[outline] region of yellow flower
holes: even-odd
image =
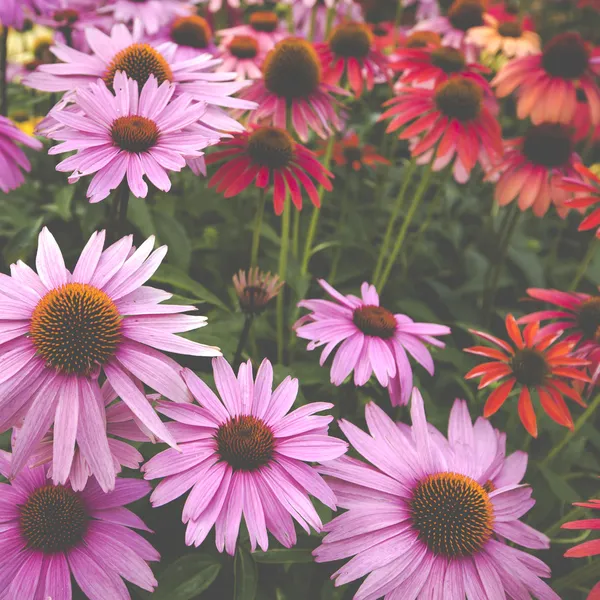
[[[48,52],[49,47],[53,44],[53,31],[49,28],[37,25],[31,25],[22,31],[17,31],[10,28],[7,43],[7,54],[9,62],[21,64],[27,64],[34,61],[49,62],[50,56]]]
[[[38,123],[42,120],[43,117],[32,115],[25,111],[16,110],[8,114],[10,118],[19,129],[28,135],[32,136]]]

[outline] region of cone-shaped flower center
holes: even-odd
[[[432,51],[431,56],[432,64],[443,70],[446,74],[459,73],[465,68],[466,63],[464,54],[459,50],[449,47],[441,47]]]
[[[438,109],[444,116],[464,122],[476,119],[480,113],[482,107],[483,91],[476,83],[470,80],[458,77],[449,80],[439,85],[435,92],[434,96],[436,105]]]
[[[288,165],[293,158],[295,143],[290,134],[284,130],[279,128],[266,126],[258,129],[251,134],[248,143],[247,152],[255,163],[261,166],[265,166],[271,169],[280,169]]]
[[[449,10],[452,6],[454,4],[454,0],[438,0],[438,3],[441,9],[445,12]]]
[[[175,20],[171,27],[170,37],[176,44],[200,49],[207,48],[212,38],[212,31],[206,19],[197,15],[191,15],[193,16],[181,17]]]
[[[99,364],[104,364],[115,354],[121,338],[121,318],[115,304],[106,293],[88,284],[70,283],[48,292],[39,302],[32,315],[29,333],[32,341],[40,356],[46,361],[46,365],[66,374],[88,374]]]
[[[405,44],[406,48],[421,48],[429,46],[427,45],[437,46],[441,46],[441,39],[438,33],[427,31],[417,31],[409,35]]]
[[[516,21],[510,21],[502,23],[498,26],[498,32],[502,37],[519,38],[522,36],[523,30],[520,24]]]
[[[249,36],[235,36],[229,44],[229,51],[234,56],[241,59],[248,59],[255,58],[258,53],[258,44],[256,40]]]
[[[345,159],[350,163],[357,161],[361,161],[362,157],[362,149],[357,146],[345,146],[343,149],[343,154]]]
[[[483,485],[483,489],[489,494],[493,492],[496,488],[496,487],[492,481],[490,480],[489,480]]]
[[[154,121],[144,117],[138,116],[127,116],[120,117],[114,121],[111,127],[111,136],[114,143],[119,147],[124,150],[135,153],[140,153],[148,150],[156,144],[160,136],[158,129]]]
[[[462,31],[466,31],[471,28],[483,25],[484,23],[483,19],[484,9],[483,3],[479,0],[456,0],[452,5],[448,11],[448,19],[454,28]]]
[[[367,335],[378,337],[385,339],[392,337],[396,331],[397,323],[393,313],[382,307],[373,305],[364,305],[355,309],[353,315],[353,322],[361,331]]]
[[[87,527],[88,517],[84,504],[79,495],[68,488],[61,486],[47,485],[34,491],[24,505],[20,506],[20,528],[29,548],[37,550],[47,554],[52,554],[66,551],[77,545],[82,539]]]
[[[272,297],[271,295],[265,286],[258,285],[258,286],[249,285],[244,287],[238,297],[241,309],[246,313],[251,314],[257,314],[262,312]]]
[[[525,386],[535,386],[543,384],[550,370],[550,368],[545,357],[540,351],[529,348],[525,348],[517,351],[510,361],[510,365],[514,376],[518,383]]]
[[[264,61],[263,70],[265,87],[272,93],[290,100],[298,98],[305,98],[311,95],[319,86],[321,79],[321,65],[317,54],[311,44],[300,38],[286,38],[278,43],[269,53]]]
[[[542,66],[550,76],[566,79],[578,79],[583,75],[588,67],[590,55],[585,43],[583,39],[579,33],[571,32],[562,34],[556,36],[546,44],[543,50],[542,61]]]
[[[139,43],[135,43],[117,53],[110,64],[104,77],[107,87],[112,88],[115,75],[118,71],[124,72],[128,77],[137,81],[140,91],[144,85],[151,75],[154,75],[159,85],[166,81],[171,81],[173,76],[170,66],[161,54],[148,44]]]
[[[359,2],[365,21],[369,23],[394,22],[397,11],[397,4],[396,0],[359,0]],[[405,7],[402,12],[403,19],[407,13],[410,12],[410,7]]]
[[[471,556],[480,551],[492,535],[493,508],[485,489],[473,479],[461,474],[445,472],[429,476],[418,484],[409,503],[413,525],[421,539],[434,554],[444,556],[450,559]]]
[[[530,127],[525,136],[523,142],[523,152],[529,161],[535,164],[550,168],[560,167],[568,163],[571,157],[573,150],[573,144],[569,130],[565,126],[558,124],[548,123]]]
[[[79,20],[79,14],[77,10],[71,9],[62,9],[64,10],[59,10],[54,13],[53,18],[57,23],[65,23],[68,25],[72,25]]]
[[[369,29],[362,23],[349,22],[338,26],[333,31],[330,37],[329,44],[331,51],[339,56],[347,58],[351,57],[361,59],[365,58],[370,52],[372,40],[372,35]]]
[[[234,470],[249,471],[256,470],[269,463],[273,455],[275,444],[275,438],[270,428],[262,420],[250,415],[241,415],[233,418],[219,428],[216,434],[217,450],[222,460],[228,463]]]
[[[277,28],[279,21],[277,14],[272,11],[257,11],[252,14],[249,19],[249,22],[252,28],[256,31],[269,33],[274,32]]]
[[[600,297],[593,297],[581,303],[577,312],[577,323],[584,335],[586,339],[600,341]]]

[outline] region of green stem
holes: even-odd
[[[319,219],[320,209],[314,206],[305,242],[301,267],[301,275],[307,275],[309,264],[312,253],[312,246],[316,233]],[[328,141],[328,142],[323,159],[323,165],[328,171],[335,140],[335,135],[332,134]],[[320,201],[322,201],[323,193],[324,189],[322,185],[319,185],[318,194]]]
[[[569,291],[574,291],[578,286],[586,272],[590,264],[594,257],[597,247],[598,240],[595,237],[590,243],[586,254],[579,266],[574,278],[569,287]]]
[[[577,434],[590,417],[600,405],[600,394],[598,394],[587,408],[574,423],[573,431],[568,431],[560,443],[553,448],[539,466],[541,468],[549,464]]]
[[[284,203],[284,209],[281,218],[281,239],[279,260],[278,273],[281,280],[285,280],[286,274],[289,247],[290,227],[290,206],[286,195]],[[284,322],[284,298],[285,294],[282,292],[277,295],[277,353],[278,363],[282,365],[284,358],[284,345],[285,339]]]
[[[372,281],[376,282],[380,277],[383,266],[392,238],[394,227],[404,203],[405,198],[408,187],[413,177],[417,165],[413,158],[410,163],[405,168],[404,179],[399,191],[394,208],[393,212],[389,221],[379,254],[375,269],[373,274]]]
[[[315,33],[317,16],[318,3],[316,1],[313,7],[312,6],[310,21],[308,41],[313,43]]]
[[[430,180],[434,160],[432,160],[424,170],[420,184],[416,191],[411,204],[406,215],[390,256],[379,280],[375,285],[377,287],[379,294],[381,294],[388,280],[394,265],[402,248],[403,243],[413,218],[427,188]]]
[[[233,368],[237,370],[241,362],[242,353],[247,342],[253,321],[254,315],[249,313],[245,318],[244,325],[240,337],[236,351],[234,357],[233,364]]]
[[[253,267],[258,265],[258,255],[263,219],[266,200],[266,190],[261,188],[258,202],[253,231],[250,266]]]
[[[335,5],[329,8],[328,9],[326,19],[325,39],[328,39],[332,27],[336,12],[336,7]]]
[[[7,46],[9,27],[3,27],[0,39],[0,115],[5,116],[8,114],[8,101],[7,62]]]
[[[293,222],[292,245],[292,254],[295,259],[297,259],[299,251],[299,240],[300,218],[300,211],[294,210]]]

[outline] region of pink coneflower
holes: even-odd
[[[33,11],[33,0],[3,0],[0,4],[0,25],[7,27],[13,27],[17,29],[21,29],[27,14],[29,11]]]
[[[266,54],[260,50],[258,43],[255,38],[248,36],[236,36],[225,42],[221,42],[218,49],[220,58],[223,62],[215,69],[218,71],[236,72],[239,80],[248,79],[258,79],[262,78],[262,74],[261,67],[264,61]]]
[[[596,556],[600,554],[600,539],[594,539],[596,540],[586,541],[571,548],[563,555],[568,558],[579,558],[592,556]],[[588,519],[564,523],[561,527],[564,529],[575,530],[600,530],[600,519]],[[593,499],[587,502],[580,502],[574,503],[574,506],[596,510],[600,510],[600,499]],[[598,582],[590,592],[586,600],[598,600],[600,597],[600,582]]]
[[[546,213],[552,203],[561,216],[565,216],[569,209],[566,201],[573,196],[561,187],[564,176],[579,178],[575,166],[579,161],[579,156],[575,153],[571,129],[563,125],[549,122],[531,126],[523,137],[505,141],[504,145],[505,149],[504,155],[488,171],[486,178],[496,182],[495,198],[500,206],[505,206],[517,199],[520,210],[524,211],[530,208],[536,216],[541,217]]]
[[[116,22],[128,24],[138,24],[149,35],[155,35],[159,29],[177,17],[190,15],[194,9],[193,5],[199,0],[112,0],[100,11],[111,13]]]
[[[353,598],[360,599],[417,599],[441,598],[449,600],[534,597],[540,600],[561,600],[540,578],[550,577],[549,567],[533,556],[507,544],[506,539],[532,549],[547,549],[550,545],[547,537],[519,520],[535,504],[530,487],[517,484],[523,474],[523,462],[511,473],[511,466],[496,444],[482,446],[474,438],[478,426],[472,427],[466,407],[460,417],[455,406],[450,423],[448,441],[426,421],[422,397],[416,388],[412,396],[411,409],[412,427],[399,428],[382,410],[372,403],[365,409],[370,436],[344,419],[339,425],[352,445],[371,465],[348,456],[332,461],[319,468],[335,492],[338,504],[347,511],[324,526],[328,533],[314,553],[317,563],[353,558],[332,575],[337,587],[368,575]],[[490,478],[504,467],[507,475],[494,477],[496,485],[490,486]],[[493,440],[494,433],[488,425],[488,440]]]
[[[539,320],[531,321],[522,333],[513,316],[508,314],[505,321],[507,332],[514,346],[487,333],[471,330],[473,334],[493,344],[498,347],[477,346],[466,348],[465,352],[493,359],[472,369],[465,375],[466,379],[480,378],[479,389],[485,388],[494,383],[505,380],[492,391],[486,402],[484,409],[484,417],[488,418],[497,412],[504,403],[515,386],[520,389],[518,404],[518,413],[521,421],[526,429],[533,437],[537,437],[538,430],[536,417],[532,402],[532,392],[536,392],[544,411],[556,422],[565,427],[573,429],[573,421],[563,396],[575,401],[581,405],[586,406],[579,393],[573,386],[575,381],[590,382],[589,378],[581,369],[587,365],[588,361],[575,357],[571,354],[576,343],[566,340],[557,342],[562,332],[552,333],[547,331],[540,331]]]
[[[553,320],[541,329],[541,335],[566,334],[564,340],[573,345],[573,355],[592,361],[593,381],[598,377],[600,361],[600,297],[576,292],[564,292],[552,289],[529,288],[527,292],[530,297],[536,300],[553,304],[556,308],[549,310],[537,311],[520,318],[518,323],[529,323],[537,321]]]
[[[274,47],[276,43],[287,37],[288,33],[284,25],[274,11],[266,10],[260,10],[250,14],[248,23],[229,28],[221,29],[218,33],[222,41],[226,43],[230,41],[237,36],[246,36],[254,38],[257,42],[260,51],[264,53],[268,52]]]
[[[279,294],[283,287],[285,282],[279,280],[278,275],[273,275],[260,271],[257,266],[249,269],[247,273],[242,270],[235,274],[232,279],[240,308],[245,314],[256,315],[262,313],[270,302]]]
[[[236,73],[221,73],[217,76],[213,71],[220,61],[205,53],[191,60],[175,62],[173,57],[178,47],[171,43],[161,44],[155,48],[149,44],[138,42],[123,24],[113,27],[110,36],[94,28],[86,29],[86,39],[93,51],[91,56],[59,44],[50,49],[63,62],[55,64],[45,64],[38,67],[37,71],[24,78],[23,83],[35,89],[52,92],[67,91],[96,82],[101,78],[108,87],[112,88],[116,73],[122,71],[138,83],[139,89],[143,87],[151,75],[155,77],[159,85],[166,81],[176,84],[175,96],[188,92],[196,101],[208,104],[206,116],[211,128],[223,131],[235,131],[244,130],[241,125],[217,107],[226,107],[242,109],[253,109],[255,104],[230,96],[246,86],[246,82],[232,81],[237,77]]]
[[[592,124],[600,124],[600,90],[595,80],[600,72],[600,55],[593,55],[590,48],[580,35],[574,32],[557,35],[545,45],[541,54],[515,59],[504,66],[492,82],[499,97],[504,97],[516,90],[518,95],[517,110],[518,118],[523,119],[529,116],[534,125],[549,121],[567,125],[571,123],[577,108],[577,92],[579,88],[588,101]]]
[[[318,280],[319,284],[336,301],[320,300],[303,300],[298,305],[312,312],[300,318],[294,326],[298,337],[309,340],[308,351],[324,345],[320,360],[321,367],[335,348],[341,343],[334,358],[331,371],[331,382],[338,387],[354,370],[354,382],[356,386],[365,386],[374,372],[379,384],[387,388],[393,406],[406,405],[412,389],[413,379],[412,369],[408,357],[408,353],[433,376],[434,363],[426,344],[442,348],[446,345],[435,337],[450,334],[450,328],[442,325],[415,322],[406,315],[393,313],[380,305],[376,288],[366,282],[361,285],[362,299],[352,295],[344,296],[323,280]]]
[[[27,135],[21,131],[6,117],[0,116],[0,189],[5,193],[17,188],[25,181],[21,169],[30,172],[31,165],[22,149],[17,146],[17,142],[35,150],[39,150],[43,147],[40,141]]]
[[[304,39],[292,37],[281,40],[268,54],[262,66],[263,79],[254,82],[242,92],[241,98],[257,103],[259,107],[251,113],[248,120],[252,123],[271,124],[282,129],[286,129],[289,115],[294,129],[302,141],[307,142],[309,129],[323,138],[329,137],[334,129],[341,130],[343,121],[336,111],[340,103],[332,97],[331,93],[349,95],[344,89],[326,83],[323,78],[322,68],[317,53],[311,44]]]
[[[412,140],[411,151],[419,164],[426,164],[433,160],[433,171],[440,171],[453,161],[453,172],[455,180],[464,184],[469,178],[472,170],[478,162],[485,168],[498,160],[502,153],[501,128],[494,115],[497,109],[496,103],[473,78],[454,75],[433,89],[406,87],[399,88],[396,96],[383,105],[388,107],[379,119],[392,119],[386,131],[392,132],[404,127],[398,138]],[[413,121],[408,127],[404,126]]]
[[[374,45],[372,33],[366,24],[352,21],[346,21],[333,29],[326,43],[315,45],[322,64],[324,81],[337,86],[345,75],[351,89],[355,96],[360,96],[365,86],[368,91],[372,90],[376,81],[384,81],[389,79],[388,58]]]
[[[468,40],[468,33],[472,28],[484,25],[485,0],[455,0],[448,9],[446,16],[440,16],[420,21],[415,27],[413,31],[429,31],[438,33],[442,38],[443,45],[458,49],[464,52],[469,62],[476,62],[479,54],[477,46]]]
[[[119,479],[113,492],[103,493],[95,481],[90,482],[83,492],[75,492],[69,485],[56,485],[48,478],[45,466],[24,470],[8,484],[0,484],[2,543],[0,557],[0,579],[3,583],[3,596],[8,599],[39,599],[66,600],[72,595],[71,574],[87,598],[91,600],[103,600],[107,598],[129,600],[130,596],[123,579],[151,593],[158,584],[147,562],[157,562],[161,557],[150,543],[134,530],[150,531],[139,517],[124,506],[146,496],[151,489],[147,481],[132,479]],[[12,472],[10,454],[0,451],[0,475],[9,478]]]
[[[487,81],[483,75],[489,73],[489,69],[478,63],[467,63],[464,53],[460,50],[451,47],[432,44],[422,45],[420,43],[417,47],[410,45],[397,49],[390,65],[392,69],[400,73],[399,83],[401,86],[410,85],[421,87],[435,88],[439,84],[458,74],[467,79],[471,79],[489,95],[494,95]],[[426,43],[426,38],[422,41]]]
[[[212,28],[206,19],[198,15],[190,15],[177,17],[162,28],[151,38],[153,45],[157,46],[169,42],[175,44],[177,48],[172,59],[177,62],[181,62],[195,58],[206,53],[215,54],[217,49],[214,43],[214,39]]]
[[[252,126],[250,131],[234,134],[232,138],[224,140],[221,145],[226,149],[212,153],[205,158],[208,165],[226,159],[225,164],[218,169],[209,182],[209,187],[216,186],[217,191],[224,194],[226,198],[239,194],[253,183],[256,187],[264,189],[272,183],[274,208],[277,216],[283,212],[286,194],[289,191],[292,202],[299,211],[302,207],[302,188],[307,192],[312,203],[316,206],[320,206],[319,194],[311,178],[312,177],[328,191],[332,190],[332,173],[324,168],[311,151],[295,141],[285,129],[267,126]]]
[[[587,168],[581,163],[572,165],[578,176],[574,177],[564,177],[558,186],[567,193],[575,194],[575,197],[563,203],[568,207],[583,210],[600,203],[600,178]],[[579,226],[579,231],[585,231],[596,228],[596,237],[600,239],[600,207],[596,206],[581,222]]]
[[[53,457],[54,483],[63,484],[71,469],[76,443],[102,488],[109,491],[114,485],[114,464],[106,436],[105,413],[98,378],[103,373],[117,394],[149,432],[173,446],[175,442],[140,388],[142,382],[172,401],[187,402],[192,399],[179,377],[179,366],[162,351],[197,356],[217,356],[219,349],[185,339],[175,334],[204,326],[207,318],[180,314],[194,307],[160,303],[172,295],[144,285],[162,262],[167,250],[164,246],[153,252],[154,238],[150,238],[134,251],[131,236],[125,237],[103,251],[105,232],[93,233],[71,274],[67,269],[60,249],[51,233],[45,227],[40,234],[36,263],[38,274],[22,262],[11,266],[11,276],[1,275],[0,302],[3,318],[1,331],[0,431],[5,431],[25,419],[13,457],[13,475],[25,467],[31,454],[53,425],[54,444],[59,446]]]
[[[115,401],[117,397],[110,383],[106,382],[101,389],[103,404],[106,408],[106,430],[109,448],[112,456],[115,475],[119,474],[123,467],[137,470],[144,459],[140,452],[128,442],[147,442],[156,441],[154,437],[127,406],[121,401]],[[53,473],[52,463],[54,454],[59,454],[62,450],[60,443],[54,444],[53,432],[49,432],[42,440],[31,456],[30,464],[36,466],[48,463],[48,477],[58,480],[66,480],[75,492],[83,490],[92,474],[91,468],[80,449],[76,446],[71,468],[66,479],[63,473]],[[13,430],[13,451],[19,441],[20,428],[16,427]],[[159,395],[148,396],[149,401],[159,400]]]
[[[226,359],[214,359],[213,364],[215,383],[221,399],[189,369],[183,370],[183,378],[200,406],[160,404],[159,411],[176,421],[168,425],[179,444],[180,451],[167,449],[142,466],[146,479],[163,478],[150,497],[153,506],[163,505],[179,497],[191,489],[183,510],[183,522],[187,523],[186,544],[200,546],[214,525],[217,549],[233,555],[243,514],[253,551],[257,545],[267,551],[269,531],[284,546],[289,548],[297,542],[292,516],[308,534],[311,527],[320,532],[322,523],[308,496],[312,495],[335,510],[335,497],[313,468],[306,463],[332,460],[345,453],[348,444],[327,434],[332,417],[314,415],[334,406],[328,403],[309,403],[288,414],[298,393],[298,380],[288,377],[272,392],[273,370],[268,359],[263,361],[254,380],[250,361],[240,366],[237,378]]]
[[[206,147],[217,143],[220,139],[217,133],[198,123],[205,116],[206,104],[194,103],[189,95],[183,94],[171,102],[175,89],[175,85],[165,81],[159,86],[152,74],[139,93],[137,82],[118,71],[113,82],[114,96],[102,81],[77,89],[73,99],[75,112],[64,110],[54,111],[53,116],[62,125],[47,134],[49,138],[63,142],[49,150],[49,154],[77,151],[55,167],[62,172],[72,172],[68,182],[75,183],[82,177],[94,174],[87,191],[87,197],[94,203],[104,199],[126,179],[129,188],[135,196],[145,198],[149,191],[144,176],[161,191],[170,191],[169,171],[179,171],[186,166],[186,158],[199,158]]]

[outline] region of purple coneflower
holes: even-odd
[[[157,45],[169,42],[175,44],[177,48],[174,57],[175,62],[185,61],[206,53],[215,54],[216,50],[212,28],[206,19],[198,15],[181,16],[177,17],[158,31],[156,35],[152,37],[152,44]]]
[[[217,71],[236,72],[240,80],[247,79],[258,79],[262,78],[262,74],[261,67],[266,55],[260,48],[256,39],[250,36],[240,35],[221,42],[219,46],[219,58],[223,61],[216,69]]]
[[[364,386],[374,374],[381,385],[388,388],[392,404],[396,406],[407,404],[413,385],[413,375],[407,352],[433,376],[434,370],[433,360],[425,344],[441,347],[446,345],[435,337],[450,334],[450,328],[442,325],[426,323],[416,323],[406,315],[393,313],[380,305],[379,296],[374,286],[364,282],[361,287],[362,299],[352,295],[344,296],[322,279],[319,283],[335,301],[323,300],[303,300],[298,305],[312,312],[300,318],[294,326],[298,337],[310,340],[307,349],[312,350],[325,344],[320,360],[322,366],[335,348],[341,343],[334,358],[331,371],[331,382],[339,387],[353,370],[355,386]]]
[[[94,174],[87,191],[90,202],[98,202],[104,199],[126,178],[128,186],[135,196],[145,198],[149,190],[143,176],[159,189],[166,192],[171,186],[167,171],[179,171],[186,166],[186,159],[196,159],[202,156],[204,148],[219,141],[219,134],[200,124],[206,113],[206,104],[194,102],[188,94],[182,94],[171,102],[176,86],[166,81],[159,86],[152,74],[140,92],[136,81],[128,78],[123,72],[117,72],[113,83],[114,95],[102,81],[75,90],[71,110],[54,110],[53,117],[60,125],[47,133],[49,138],[63,142],[48,150],[50,154],[77,151],[55,167],[62,172],[72,172],[68,182],[74,183],[84,176]]]
[[[308,496],[312,495],[335,510],[335,497],[313,467],[305,463],[333,460],[345,453],[348,444],[327,434],[332,417],[315,415],[334,406],[328,403],[309,403],[288,414],[297,396],[298,380],[288,377],[272,392],[273,370],[268,359],[263,361],[254,380],[250,361],[240,366],[237,378],[226,359],[213,359],[215,383],[221,399],[189,369],[182,371],[183,378],[200,406],[162,403],[157,410],[176,421],[166,425],[179,444],[179,450],[167,450],[154,457],[142,468],[147,479],[163,478],[151,496],[152,506],[160,506],[177,498],[191,489],[183,509],[183,522],[187,523],[186,544],[200,546],[214,525],[217,549],[233,556],[243,514],[253,551],[257,545],[264,550],[268,548],[268,530],[284,546],[289,548],[297,542],[292,516],[308,534],[311,527],[320,532],[322,523]]]
[[[16,145],[19,143],[36,150],[40,150],[43,147],[40,141],[27,135],[21,131],[6,117],[0,116],[0,189],[5,193],[17,188],[24,182],[24,178],[21,169],[29,172],[32,167],[24,152]]]
[[[247,36],[255,39],[261,52],[265,53],[271,50],[275,44],[285,38],[289,35],[285,27],[281,22],[276,12],[269,10],[259,10],[251,13],[248,19],[248,23],[224,29],[219,30],[219,36],[223,42],[228,42],[237,36]]]
[[[134,251],[131,236],[125,237],[103,251],[105,232],[94,232],[71,273],[66,267],[58,243],[45,227],[40,234],[36,263],[37,273],[22,262],[10,266],[12,276],[0,275],[0,306],[3,316],[0,335],[0,431],[6,431],[24,420],[12,462],[13,476],[23,469],[40,442],[54,424],[53,474],[55,483],[64,484],[71,470],[76,444],[102,488],[108,491],[115,485],[114,461],[107,441],[105,409],[98,380],[103,373],[117,394],[151,433],[173,446],[175,442],[140,388],[142,382],[167,398],[179,402],[189,402],[191,397],[179,376],[180,366],[161,351],[198,356],[219,356],[219,349],[183,339],[175,334],[205,326],[206,317],[182,315],[194,307],[160,303],[172,297],[167,292],[144,285],[160,265],[167,251],[164,246],[152,252],[154,237],[150,238]]]
[[[534,597],[538,600],[559,600],[559,596],[539,578],[550,577],[550,570],[540,559],[506,544],[507,540],[529,548],[546,549],[550,545],[547,537],[519,520],[535,504],[530,487],[519,484],[527,465],[522,452],[505,458],[503,445],[489,423],[480,419],[473,427],[465,404],[460,402],[454,405],[449,425],[448,439],[426,422],[422,397],[416,388],[412,396],[411,409],[412,427],[399,427],[373,402],[365,409],[370,436],[347,421],[341,421],[340,426],[354,448],[372,464],[348,457],[342,457],[319,468],[335,492],[339,506],[348,510],[325,526],[329,533],[314,552],[317,562],[353,558],[332,575],[338,586],[367,576],[355,596],[354,600],[443,598],[449,600]]]

